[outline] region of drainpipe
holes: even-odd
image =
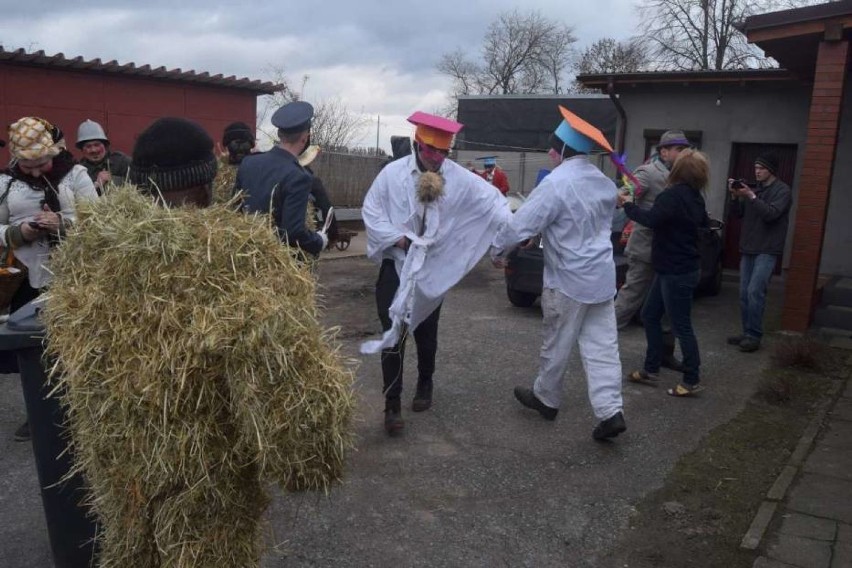
[[[615,93],[614,79],[611,75],[608,79],[607,88],[607,92],[617,111],[620,118],[616,141],[616,150],[618,154],[623,154],[625,149],[625,142],[627,122],[626,113]]]

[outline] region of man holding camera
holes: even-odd
[[[792,201],[792,192],[788,185],[776,177],[778,169],[778,160],[773,154],[762,154],[755,161],[754,167],[756,183],[752,188],[742,180],[728,179],[728,188],[734,200],[732,212],[743,218],[740,239],[740,303],[743,334],[728,338],[728,344],[738,346],[741,352],[753,352],[759,349],[763,333],[762,322],[768,284],[779,257],[783,254],[788,226],[788,219]]]

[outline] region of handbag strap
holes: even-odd
[[[6,246],[6,257],[1,267],[8,267],[13,265],[15,259],[13,249],[14,248],[10,246]],[[0,205],[2,205],[7,199],[13,179],[10,175],[6,184],[5,190],[0,198]]]
[[[0,205],[2,205],[6,200],[10,191],[11,184],[13,180],[12,176],[9,176],[6,185],[4,193],[0,197]]]

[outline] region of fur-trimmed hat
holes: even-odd
[[[771,153],[765,153],[758,156],[755,160],[755,165],[760,165],[767,169],[774,175],[776,174],[779,166],[777,156]]]
[[[139,135],[134,147],[129,175],[130,181],[141,188],[152,189],[155,185],[162,193],[210,184],[215,177],[217,169],[217,161],[213,152],[213,140],[198,124],[183,118],[168,117],[158,119]]]
[[[222,144],[226,149],[230,142],[237,140],[242,141],[249,142],[254,146],[255,140],[255,135],[254,130],[250,128],[247,124],[238,121],[230,124],[223,130]]]

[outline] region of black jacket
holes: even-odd
[[[764,186],[760,185],[753,189],[756,196],[754,200],[743,197],[737,199],[732,205],[734,213],[742,217],[743,221],[740,237],[740,253],[745,254],[770,254],[779,255],[783,254],[788,226],[788,219],[792,201],[792,193],[790,187],[782,181],[776,178],[770,185]]]
[[[708,226],[708,219],[704,199],[699,191],[686,184],[676,184],[665,189],[656,199],[651,209],[644,210],[632,203],[625,203],[625,212],[628,217],[636,222],[653,229],[652,250],[651,260],[654,270],[661,274],[684,274],[700,269],[700,256],[698,248],[699,228]]]
[[[249,155],[242,160],[236,177],[235,190],[243,190],[246,194],[243,206],[244,211],[251,213],[259,212],[271,214],[277,227],[280,239],[293,246],[297,246],[308,253],[318,255],[322,249],[322,238],[315,232],[308,230],[305,225],[306,210],[312,183],[312,177],[298,162],[297,158],[277,145],[267,152]]]

